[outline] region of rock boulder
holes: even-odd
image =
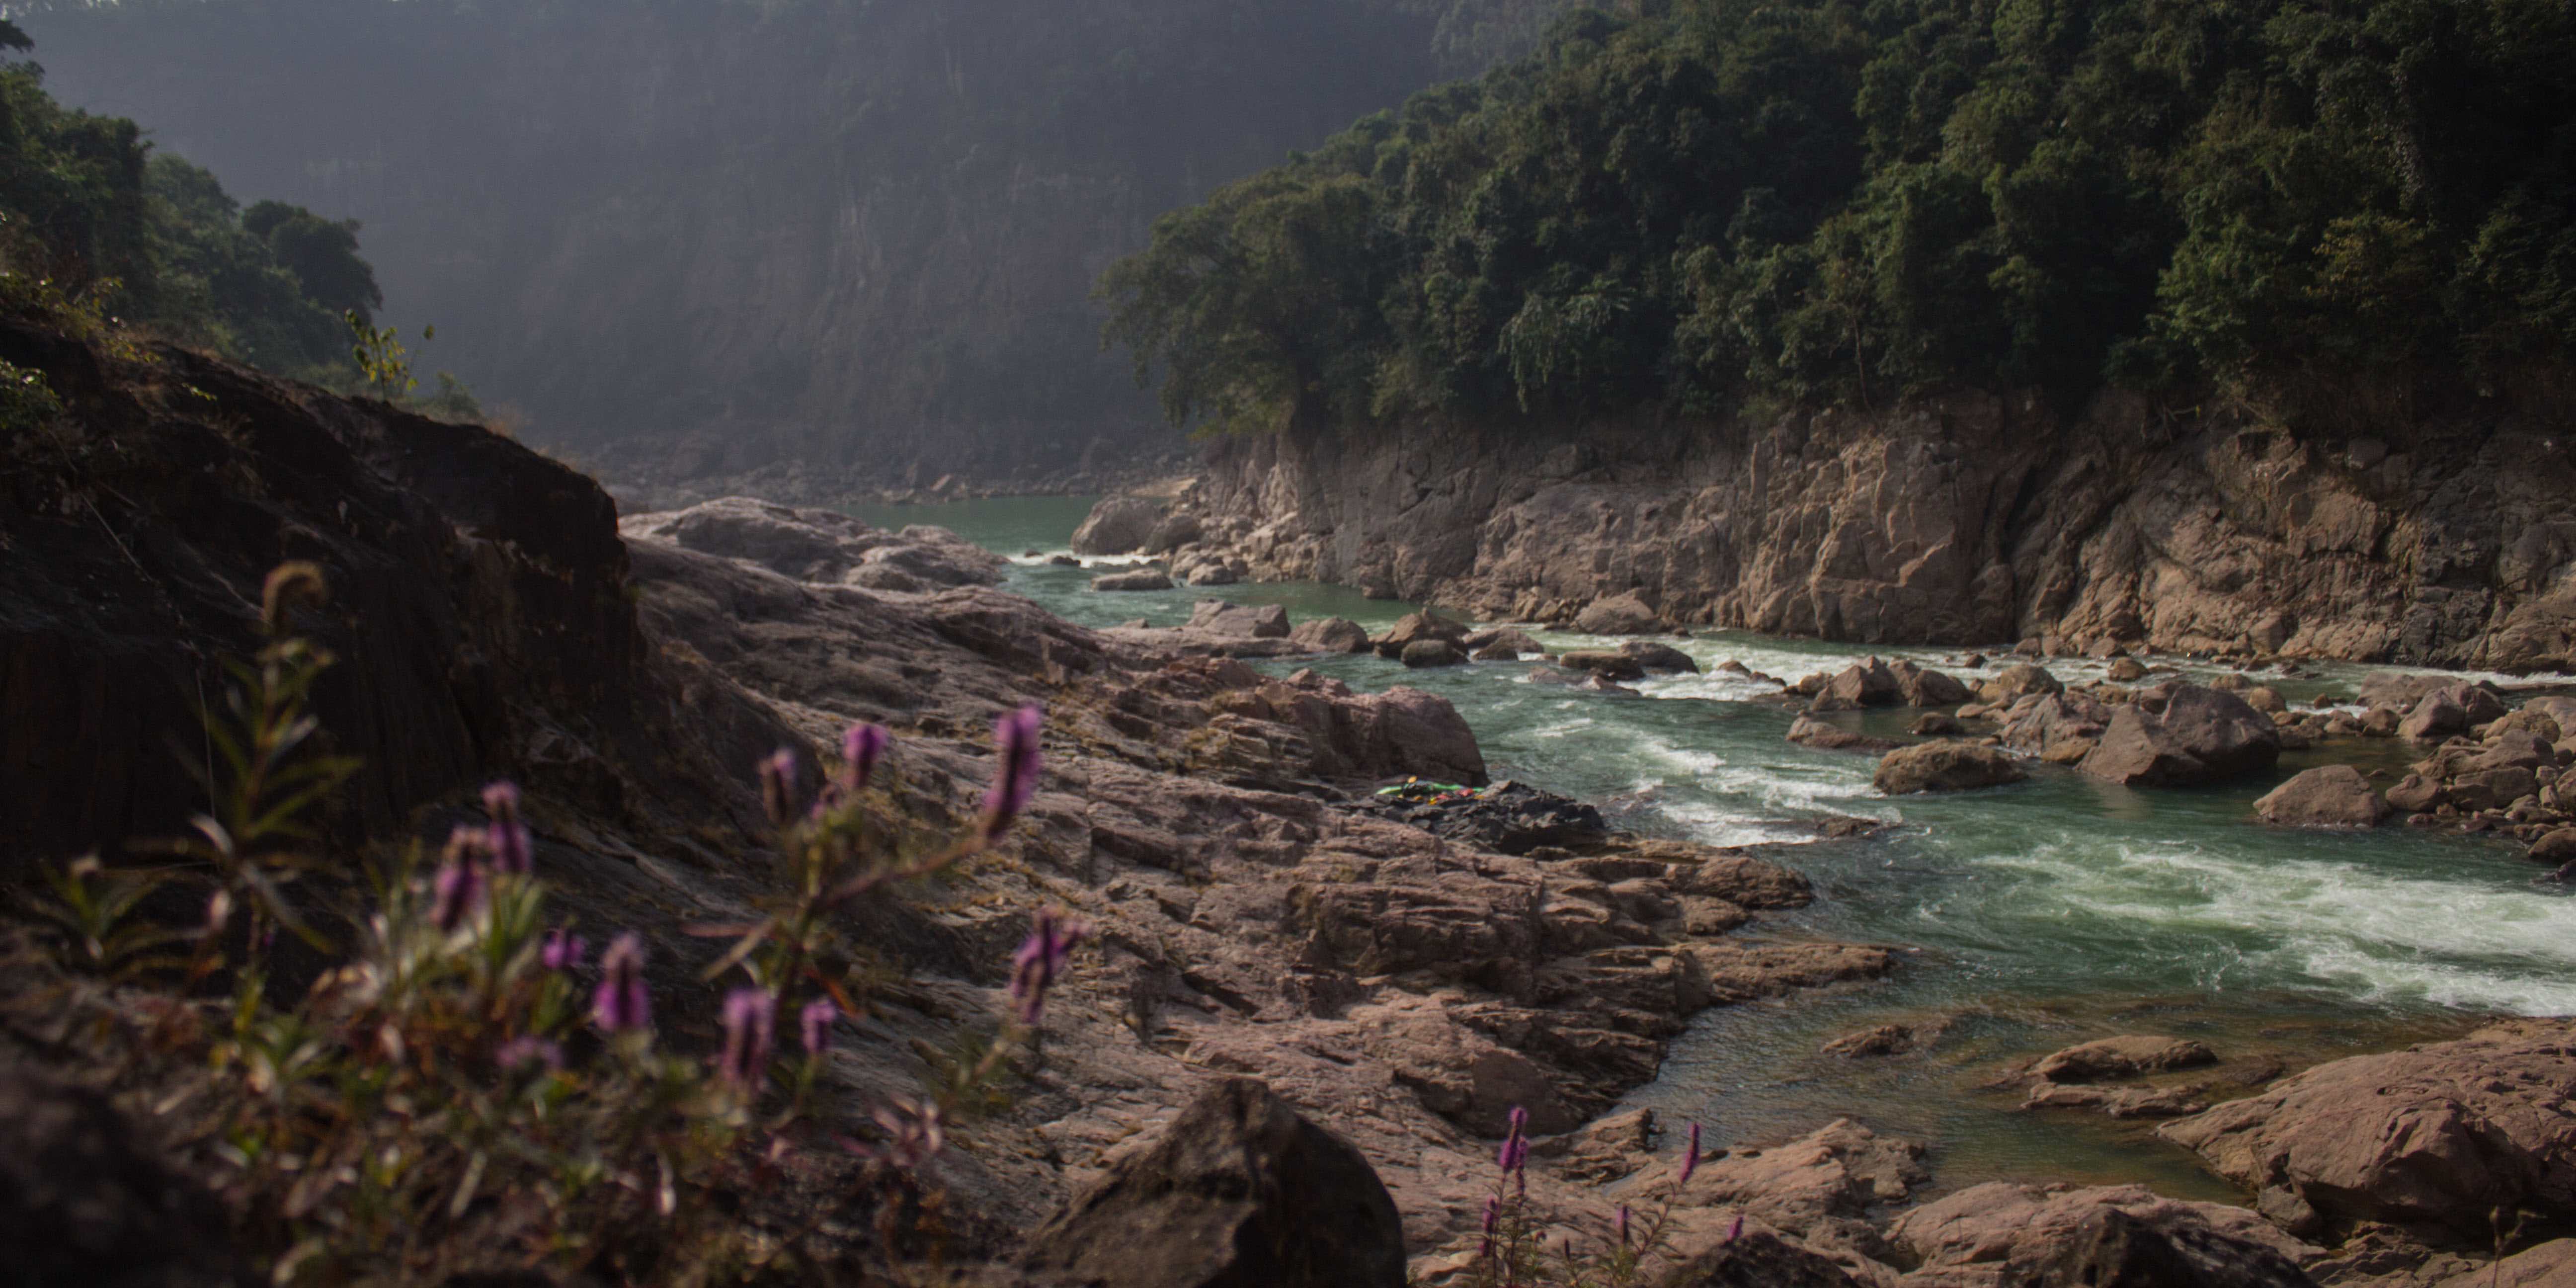
[[[2332,765],[2304,770],[2255,802],[2255,812],[2266,822],[2281,826],[2375,828],[2388,816],[2392,807],[2359,770],[2349,765]]]
[[[2150,712],[2140,703],[2116,708],[2099,745],[2078,763],[2083,772],[2118,783],[2141,786],[2178,786],[2217,782],[2270,769],[2278,759],[2282,740],[2273,722],[2231,694],[2197,686],[2176,686],[2160,712]]]
[[[1651,633],[1663,625],[1662,617],[1637,592],[1629,591],[1596,599],[1576,615],[1576,628],[1590,634],[1627,635]]]
[[[1166,513],[1166,502],[1152,498],[1129,496],[1110,496],[1098,502],[1072,536],[1070,546],[1077,553],[1089,555],[1123,555],[1138,552]]]
[[[1113,1288],[1224,1288],[1272,1284],[1278,1288],[1400,1288],[1407,1280],[1402,1220],[1385,1186],[1357,1149],[1306,1119],[1257,1080],[1236,1077],[1211,1087],[1143,1147],[1122,1158],[1029,1239],[1019,1257],[1023,1269]]]
[[[1288,634],[1289,641],[1303,651],[1322,653],[1350,653],[1367,651],[1370,642],[1365,629],[1348,619],[1335,617],[1312,620],[1295,625]]]
[[[1882,760],[1873,777],[1874,788],[1889,795],[1970,790],[2022,781],[2028,774],[2005,752],[1978,744],[1944,740],[1907,747],[1891,752]]]

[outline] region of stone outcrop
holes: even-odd
[[[2280,754],[2281,740],[2276,725],[2231,693],[2185,684],[2174,688],[2160,710],[2149,710],[2143,702],[2116,707],[2098,745],[2077,764],[2083,772],[2125,785],[2162,787],[2218,782],[2271,769]]]
[[[2261,1093],[2164,1126],[2161,1135],[2196,1150],[2214,1171],[2259,1194],[2259,1209],[2295,1233],[2314,1236],[2377,1221],[2472,1246],[2487,1246],[2494,1212],[2535,1214],[2527,1234],[2564,1233],[2576,1209],[2576,1119],[2565,1108],[2576,1095],[2576,1027],[2565,1021],[2521,1021],[2494,1026],[2462,1040],[2334,1061],[2289,1078]]]
[[[1092,580],[1090,589],[1101,592],[1135,592],[1169,590],[1176,584],[1170,574],[1160,569],[1145,568],[1126,572],[1105,574]]]
[[[2122,1035],[2079,1044],[2050,1054],[2033,1066],[2033,1073],[2039,1078],[2062,1083],[2094,1081],[2109,1078],[2124,1078],[2216,1063],[2217,1057],[2207,1046],[2193,1040],[2144,1035]]]
[[[2255,811],[2264,821],[2282,826],[2370,828],[2385,820],[2391,808],[2386,799],[2357,768],[2349,765],[2333,765],[2304,770],[2255,802]]]
[[[1873,776],[1873,787],[1888,795],[1971,790],[2023,781],[2029,775],[2010,756],[1993,748],[1950,739],[1901,748],[1884,756]]]
[[[2168,1200],[2140,1186],[2055,1188],[1989,1181],[1899,1215],[1887,1237],[1920,1267],[1907,1283],[1979,1285],[2008,1288],[2314,1288],[2299,1263],[2318,1251],[2276,1231],[2256,1213],[2223,1205]]]
[[[1335,617],[1311,620],[1293,625],[1288,638],[1300,651],[1319,653],[1350,653],[1367,651],[1371,644],[1365,629],[1348,619]]]
[[[1111,1288],[1220,1288],[1270,1284],[1280,1288],[1401,1288],[1407,1281],[1404,1233],[1394,1202],[1364,1156],[1348,1143],[1308,1120],[1259,1081],[1237,1077],[1214,1085],[1138,1150],[1120,1159],[1030,1238],[1017,1260],[1024,1269]]]
[[[682,510],[621,518],[618,531],[628,538],[660,540],[694,551],[745,560],[797,581],[856,585],[884,591],[913,592],[999,583],[1008,561],[941,528],[916,525],[892,533],[830,510],[781,506],[741,496],[703,502]]]
[[[1262,576],[1364,584],[1501,618],[1569,622],[1607,596],[1634,595],[1660,619],[1872,643],[1968,643],[2042,636],[2177,651],[2276,653],[2498,669],[2576,668],[2576,597],[2564,588],[2576,555],[2576,465],[2540,443],[2541,430],[2437,410],[2363,466],[2337,442],[2258,427],[2225,413],[2169,415],[2134,395],[2106,394],[2069,424],[2038,401],[1960,394],[1870,412],[1794,410],[1765,421],[1714,423],[1644,417],[1537,428],[1425,418],[1399,428],[1323,428],[1214,442],[1192,504],[1206,519],[1207,543],[1240,552]]]

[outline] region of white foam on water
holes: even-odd
[[[2027,853],[1970,860],[1985,867],[2024,871],[2040,879],[2026,892],[2056,916],[2081,914],[2099,920],[2110,938],[2124,926],[2142,942],[2199,934],[2239,945],[2244,964],[2257,974],[2299,977],[2368,1002],[2408,1001],[2536,1015],[2576,1015],[2576,899],[2530,887],[2431,878],[2288,854],[2241,858],[2175,845],[2086,846],[2071,839],[2042,845]]]
[[[1069,548],[1048,550],[1035,554],[1027,554],[1023,546],[1023,553],[1003,555],[1007,562],[1022,566],[1048,566],[1056,557],[1067,557],[1080,558],[1078,554]]]

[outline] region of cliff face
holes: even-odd
[[[1996,644],[2030,636],[2100,637],[2182,651],[2246,651],[2503,669],[2576,668],[2576,469],[2554,432],[2510,419],[2429,419],[2401,437],[2326,441],[2107,396],[2069,425],[2037,403],[1958,395],[1878,413],[1791,413],[1767,420],[1496,427],[1434,421],[1364,434],[1335,430],[1213,443],[1195,499],[1213,543],[1248,560],[1258,575],[1340,581],[1501,617],[1568,621],[1594,600],[1633,591],[1666,620],[1874,643]]]
[[[218,171],[230,186],[357,218],[396,321],[439,326],[419,368],[451,370],[620,483],[748,473],[784,461],[810,468],[819,493],[959,471],[1002,482],[1178,447],[1120,357],[1101,354],[1087,290],[1109,260],[1140,245],[1154,217],[1434,80],[1433,20],[1385,0],[1132,0],[1074,5],[1018,0],[652,4],[626,0],[485,3],[135,2],[112,8],[56,10],[27,20],[64,102],[135,117],[167,148]]]

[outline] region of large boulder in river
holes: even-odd
[[[2212,1171],[2258,1193],[2258,1208],[2296,1234],[2337,1232],[2362,1222],[2382,1222],[2484,1249],[2492,1238],[2494,1212],[2540,1214],[2529,1234],[2560,1233],[2576,1222],[2576,1097],[2576,1021],[2513,1021],[2481,1030],[2465,1039],[2328,1062],[2278,1083],[2261,1093],[2164,1126],[2158,1134],[2199,1152]]]
[[[1815,696],[1830,700],[1822,709],[1851,709],[1898,704],[1903,698],[1902,688],[1894,671],[1881,659],[1874,656],[1849,667],[1827,680]]]
[[[1409,614],[1398,620],[1386,634],[1372,642],[1380,655],[1391,659],[1400,657],[1408,645],[1423,640],[1437,640],[1456,645],[1461,644],[1469,633],[1469,627],[1426,611]]]
[[[1954,706],[1968,703],[1974,696],[1965,684],[1949,675],[1901,660],[1889,665],[1888,670],[1897,683],[1900,704],[1910,707]]]
[[[1643,679],[1646,667],[1637,658],[1624,652],[1608,650],[1571,650],[1559,656],[1559,664],[1571,670],[1585,671],[1611,681]]]
[[[1640,666],[1649,671],[1679,672],[1696,674],[1700,669],[1694,659],[1677,648],[1654,641],[1631,640],[1622,643],[1619,652],[1636,659]]]
[[[1406,645],[1398,659],[1408,668],[1433,668],[1460,665],[1468,660],[1456,644],[1440,639],[1420,639]]]
[[[1197,602],[1185,629],[1223,636],[1257,639],[1287,639],[1292,633],[1286,609],[1279,605],[1244,606],[1221,600],[1202,600]]]
[[[2356,767],[2348,765],[2329,765],[2300,772],[2255,802],[2255,812],[2266,822],[2282,826],[2374,828],[2388,816],[2391,806]]]
[[[2028,775],[2010,756],[1994,748],[1960,741],[1937,741],[1898,749],[1882,759],[1873,777],[1873,786],[1888,795],[1969,790],[2021,781]]]
[[[1586,633],[1609,635],[1628,635],[1649,633],[1662,627],[1662,617],[1634,591],[1596,599],[1577,615],[1575,626]]]
[[[2150,1035],[2121,1035],[2087,1042],[2059,1050],[2040,1060],[2033,1070],[2034,1075],[2046,1081],[2066,1083],[2130,1077],[2215,1063],[2218,1057],[2204,1044],[2192,1040]]]
[[[1121,1157],[1026,1242],[1018,1260],[1023,1270],[1111,1288],[1398,1288],[1407,1282],[1402,1220],[1388,1191],[1358,1149],[1306,1119],[1257,1080],[1235,1077],[1210,1088],[1146,1144]]]
[[[1332,617],[1312,620],[1295,625],[1288,635],[1290,642],[1305,651],[1321,653],[1352,653],[1368,651],[1370,643],[1366,630],[1347,618]]]
[[[1140,592],[1172,589],[1174,584],[1170,576],[1160,569],[1146,568],[1133,571],[1103,575],[1092,579],[1091,589],[1098,592]]]
[[[1184,512],[1165,514],[1158,520],[1137,549],[1138,553],[1150,556],[1164,555],[1201,539],[1203,531],[1200,521],[1196,515]]]
[[[2078,764],[2084,772],[2114,782],[2138,786],[2177,786],[2217,782],[2269,770],[2277,762],[2281,747],[2276,724],[2233,695],[2196,685],[2176,685],[2161,711],[2149,712],[2141,702],[2116,708],[2099,745]]]
[[[2068,765],[2078,763],[2098,745],[2114,713],[2110,707],[2089,695],[2070,691],[2025,697],[2013,703],[2002,716],[2000,736],[2004,745],[2055,764]]]
[[[2007,706],[2022,697],[2034,694],[2045,695],[2064,692],[2064,685],[2052,673],[2037,665],[2022,663],[2008,667],[1997,676],[1980,686],[1976,696],[1989,706]]]
[[[1166,512],[1168,503],[1158,499],[1133,496],[1110,496],[1098,502],[1072,536],[1070,545],[1075,552],[1088,555],[1124,555],[1140,551]]]
[[[1879,753],[1893,750],[1905,745],[1895,740],[1859,733],[1802,714],[1794,720],[1786,736],[1789,741],[1822,750]]]

